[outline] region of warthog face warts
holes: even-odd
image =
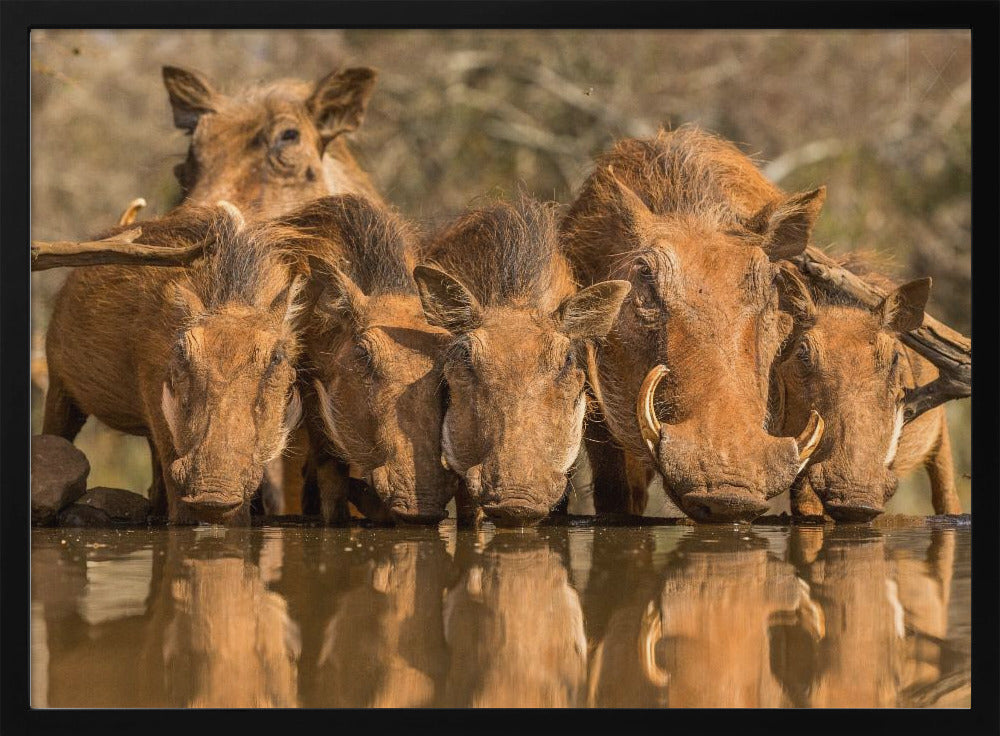
[[[368,67],[351,68],[329,74],[314,85],[294,80],[286,80],[231,96],[220,94],[202,74],[170,66],[163,67],[163,78],[170,97],[175,125],[192,135],[187,159],[174,170],[188,201],[211,203],[221,199],[232,201],[255,216],[271,216],[282,213],[298,203],[338,191],[370,190],[370,186],[339,137],[361,125],[377,73]],[[323,156],[330,145],[328,161],[324,165]]]
[[[771,366],[788,331],[788,317],[780,311],[776,261],[802,252],[824,198],[824,189],[787,197],[730,228],[701,215],[655,215],[633,189],[615,180],[615,203],[631,248],[619,261],[615,275],[631,282],[632,291],[607,345],[600,385],[607,413],[633,442],[641,437],[654,458],[670,497],[691,517],[704,521],[751,519],[767,509],[766,500],[788,489],[823,428],[818,417],[811,419],[809,430],[798,441],[769,435],[767,406]],[[623,414],[635,405],[628,398],[639,394],[638,412]]]
[[[585,341],[605,337],[629,288],[621,281],[600,283],[565,298],[556,310],[548,313],[528,306],[483,306],[460,281],[439,269],[421,266],[415,272],[427,321],[446,329],[453,335],[443,367],[450,397],[442,431],[443,460],[465,479],[471,499],[496,523],[517,525],[537,522],[549,513],[566,492],[566,474],[579,452],[586,408],[585,385]]]
[[[841,521],[867,521],[879,514],[896,489],[897,479],[893,469],[903,430],[904,388],[914,383],[909,358],[897,336],[921,325],[931,279],[924,278],[901,285],[872,310],[852,304],[815,303],[803,288],[791,302],[795,311],[796,333],[777,372],[783,406],[783,428],[787,434],[801,431],[812,408],[820,413],[826,422],[826,431],[803,477],[798,482],[808,483],[830,515]]]
[[[288,434],[299,420],[300,404],[294,385],[298,343],[294,324],[301,279],[291,282],[289,270],[279,259],[267,227],[244,230],[231,224],[231,233],[222,235],[210,269],[214,271],[214,288],[199,287],[190,281],[175,281],[167,288],[182,326],[165,367],[161,408],[177,458],[169,467],[169,475],[181,495],[170,499],[171,518],[176,518],[178,507],[185,507],[196,519],[222,520],[246,505],[260,483],[265,464],[282,453]],[[237,270],[245,283],[237,284],[230,278]]]

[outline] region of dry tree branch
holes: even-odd
[[[203,253],[206,243],[200,242],[182,248],[146,245],[133,242],[141,233],[141,228],[135,228],[103,240],[79,242],[75,241],[59,241],[53,242],[31,241],[31,271],[38,271],[62,267],[118,264],[125,265],[186,266]]]

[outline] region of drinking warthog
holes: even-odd
[[[766,510],[768,499],[788,489],[822,432],[821,418],[815,414],[799,439],[769,435],[767,409],[770,369],[792,320],[779,309],[776,261],[803,252],[824,199],[824,188],[788,196],[764,178],[751,161],[727,141],[686,126],[648,139],[625,139],[601,157],[560,227],[567,251],[583,284],[609,278],[627,279],[633,289],[604,345],[598,347],[595,372],[590,376],[607,427],[594,425],[587,435],[598,511],[628,510],[622,449],[655,465],[672,500],[687,514],[701,521],[751,519]]]
[[[207,520],[230,522],[248,521],[249,499],[260,483],[265,463],[281,453],[290,427],[297,423],[299,402],[293,386],[298,344],[293,322],[298,285],[276,246],[293,234],[270,225],[245,226],[237,209],[228,204],[216,209],[184,207],[161,219],[142,223],[145,244],[182,247],[206,239],[212,241],[204,257],[189,269],[151,267],[97,266],[73,270],[57,296],[46,342],[50,384],[46,397],[43,431],[73,440],[90,414],[116,430],[149,438],[153,449],[153,511],[179,523]]]
[[[811,409],[819,410],[828,426],[808,466],[792,487],[792,511],[820,515],[825,510],[837,521],[867,521],[879,514],[896,490],[898,479],[921,463],[930,477],[934,512],[961,513],[961,508],[954,485],[951,449],[944,405],[926,412],[904,426],[904,391],[934,379],[939,373],[931,363],[899,342],[898,335],[920,327],[930,287],[930,278],[915,280],[893,289],[874,310],[816,290],[813,296],[795,274],[789,271],[789,302],[797,325],[777,371],[779,406],[777,414],[787,435],[802,430]]]
[[[587,344],[606,335],[629,288],[623,281],[602,282],[578,292],[557,240],[554,216],[551,208],[524,197],[515,204],[499,203],[470,211],[440,233],[428,246],[428,264],[417,267],[414,272],[428,323],[444,328],[453,336],[443,366],[449,397],[442,430],[443,462],[463,477],[469,500],[498,524],[539,522],[564,496],[567,485],[566,474],[579,452],[586,406],[584,365]]]
[[[448,339],[447,331],[426,323],[412,273],[417,258],[413,235],[404,221],[381,205],[354,194],[316,200],[280,221],[308,236],[303,248],[311,263],[310,318],[305,328],[302,379],[312,446],[304,505],[308,510],[313,502],[307,495],[318,492],[321,510],[328,524],[348,520],[349,474],[365,480],[377,499],[351,493],[351,500],[370,517],[433,524],[445,517],[457,480],[441,466],[440,430],[443,413],[440,360]]]
[[[221,199],[233,202],[250,216],[274,216],[315,198],[330,194],[356,192],[378,197],[367,176],[358,166],[342,136],[361,125],[376,78],[375,70],[365,67],[350,68],[328,74],[316,84],[286,79],[267,85],[252,86],[231,97],[218,92],[204,76],[196,72],[165,65],[162,76],[170,98],[175,125],[192,135],[186,160],[174,169],[186,201],[211,204]]]

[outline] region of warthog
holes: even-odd
[[[779,411],[785,435],[800,432],[813,408],[821,412],[828,427],[806,470],[792,486],[792,507],[797,513],[820,514],[825,510],[838,521],[868,521],[880,513],[895,491],[899,478],[921,463],[930,477],[933,507],[936,513],[961,513],[961,508],[954,485],[951,450],[944,405],[930,410],[904,426],[903,391],[935,379],[939,373],[931,363],[901,343],[897,336],[920,326],[931,283],[928,277],[894,288],[874,310],[816,290],[815,299],[793,272],[789,272],[789,302],[797,325],[777,371]]]
[[[261,481],[264,464],[281,453],[290,427],[297,423],[299,402],[293,386],[298,343],[293,322],[298,286],[276,245],[293,234],[269,225],[245,226],[238,211],[229,204],[216,209],[182,208],[166,217],[143,223],[143,240],[150,245],[183,246],[209,238],[213,243],[202,259],[189,269],[146,267],[98,266],[73,270],[57,296],[46,343],[50,377],[42,432],[74,439],[90,414],[118,431],[149,438],[152,446],[154,514],[169,512],[170,522],[181,523],[203,520],[231,522],[248,521],[249,498]]]
[[[428,263],[414,270],[428,323],[446,329],[452,337],[443,366],[449,397],[442,430],[443,462],[463,477],[468,500],[499,524],[534,523],[546,516],[562,500],[567,488],[566,474],[579,452],[586,406],[584,365],[587,345],[607,334],[629,286],[623,281],[603,282],[577,292],[567,261],[558,244],[552,209],[523,196],[516,204],[499,203],[468,212],[438,235],[428,246]]]
[[[653,703],[667,707],[788,707],[788,667],[776,651],[772,633],[780,628],[798,641],[814,643],[824,637],[823,611],[792,565],[774,558],[763,538],[740,531],[720,534],[713,528],[701,528],[683,538],[654,583],[655,569],[640,555],[615,551],[617,565],[611,570],[630,581],[627,589],[610,576],[609,581],[620,598],[591,656],[588,705],[599,707],[641,707]],[[605,591],[597,589],[590,600],[607,607],[599,597]]]
[[[192,135],[186,159],[174,169],[187,202],[213,204],[220,199],[233,202],[250,216],[274,216],[317,197],[352,191],[378,197],[367,176],[358,166],[342,136],[361,125],[376,78],[376,72],[364,66],[330,73],[316,84],[286,79],[267,85],[252,86],[231,97],[218,92],[204,76],[196,72],[165,65],[162,76],[170,98],[175,125]]]
[[[413,233],[400,217],[362,196],[346,195],[317,200],[280,220],[308,237],[303,246],[311,263],[310,299],[311,315],[304,332],[302,370],[303,395],[314,394],[314,400],[306,400],[312,447],[306,486],[306,495],[318,493],[322,513],[329,524],[348,520],[349,475],[365,480],[377,499],[351,494],[351,500],[370,517],[422,523],[436,523],[446,516],[445,506],[453,495],[457,480],[442,467],[440,433],[443,411],[440,360],[449,336],[444,329],[426,324],[412,273],[417,258]],[[303,506],[310,509],[315,500],[307,497]]]
[[[792,320],[779,309],[776,261],[803,252],[825,196],[824,188],[789,196],[767,181],[751,161],[728,142],[694,128],[685,127],[647,139],[624,139],[600,158],[560,227],[567,251],[583,284],[609,278],[627,279],[633,289],[604,345],[599,346],[592,382],[607,428],[593,424],[588,443],[598,511],[623,511],[631,507],[621,490],[626,486],[623,454],[613,443],[656,467],[672,500],[687,514],[701,521],[749,520],[766,510],[768,499],[788,489],[822,432],[821,418],[815,414],[800,438],[780,438],[769,434],[767,410],[771,367]]]
[[[479,558],[473,558],[458,583],[445,596],[443,619],[445,637],[452,655],[443,702],[444,707],[582,707],[586,681],[587,645],[580,599],[569,578],[567,561],[568,541],[564,533],[549,541],[510,532],[496,535]]]

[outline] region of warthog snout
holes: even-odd
[[[797,438],[775,438],[761,429],[730,434],[724,423],[713,432],[708,424],[691,421],[670,425],[662,424],[654,411],[653,394],[668,371],[664,366],[656,366],[649,372],[640,389],[636,407],[636,415],[643,438],[651,452],[664,479],[664,487],[676,503],[688,514],[699,521],[718,521],[751,520],[766,511],[768,499],[788,489],[819,445],[824,429],[823,419],[813,411],[806,426]]]
[[[484,466],[480,464],[467,469],[465,476],[468,490],[472,498],[491,521],[500,526],[528,526],[536,524],[546,517],[565,492],[566,480],[564,474],[554,474],[549,483],[513,485],[498,471],[484,470]]]
[[[439,489],[433,489],[433,493],[421,493],[412,473],[398,472],[389,464],[383,464],[373,469],[369,477],[369,483],[384,506],[389,512],[393,520],[404,523],[417,524],[434,524],[444,519],[447,515]]]

